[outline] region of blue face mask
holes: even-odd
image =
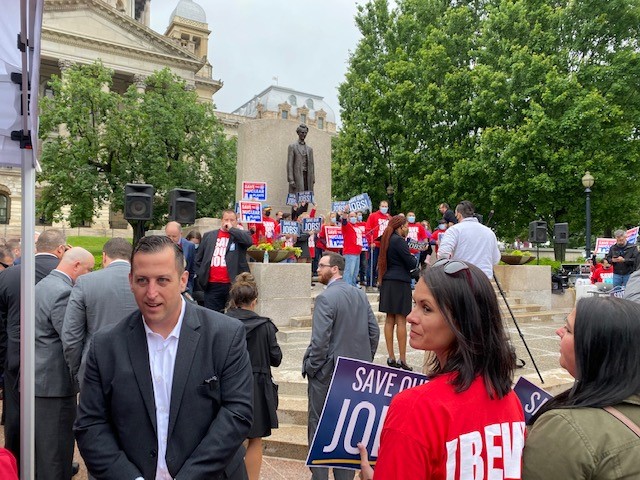
[[[413,223],[415,222],[415,218],[414,216],[411,216],[407,217],[407,219],[409,223]]]
[[[441,224],[437,227],[441,230],[445,230],[446,229],[446,225],[445,224]]]
[[[357,222],[357,218],[355,217],[351,217],[350,216],[349,221],[351,224],[355,224]]]
[[[380,211],[382,214],[386,214],[388,211],[388,207],[380,207]]]
[[[363,218],[363,216],[362,215],[358,215],[357,218],[358,222],[362,222]]]
[[[335,224],[336,222],[336,217],[331,217],[330,219],[330,223]]]

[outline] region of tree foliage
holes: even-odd
[[[44,142],[41,162],[43,171],[39,178],[42,188],[38,209],[47,218],[62,219],[64,206],[69,206],[68,219],[73,226],[91,220],[101,206],[109,202],[116,211],[124,207],[124,187],[126,183],[147,183],[155,186],[154,215],[151,225],[157,227],[165,223],[168,209],[166,193],[175,187],[197,191],[197,216],[213,216],[233,202],[235,167],[235,141],[226,139],[210,104],[198,103],[196,93],[185,88],[185,82],[166,69],[147,77],[145,93],[139,93],[133,84],[123,95],[112,91],[112,72],[99,63],[90,65],[76,65],[65,71],[63,78],[54,76],[50,83],[54,96],[42,100],[41,126]]]
[[[346,80],[339,89],[343,125],[334,145],[335,192],[342,197],[356,191],[368,191],[375,200],[389,183],[395,188],[397,211],[412,209],[420,216],[435,218],[437,205],[444,201],[453,204],[466,197],[485,215],[493,208],[497,233],[506,239],[525,235],[527,223],[535,219],[545,219],[551,228],[555,222],[569,222],[573,233],[584,229],[584,191],[580,179],[588,169],[596,179],[592,194],[593,232],[603,233],[622,225],[637,225],[640,220],[638,145],[640,58],[638,51],[640,1],[534,0],[400,0],[392,11],[385,0],[372,0],[360,8],[356,21],[363,37],[351,56]]]

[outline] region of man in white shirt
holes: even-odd
[[[215,478],[238,480],[246,480],[243,442],[252,425],[253,376],[246,345],[244,326],[240,322],[213,311],[186,303],[181,296],[188,278],[181,249],[166,236],[148,236],[140,240],[134,249],[129,280],[139,310],[112,327],[97,332],[90,346],[86,361],[86,371],[74,430],[80,451],[91,474],[97,478],[118,480]]]
[[[438,259],[448,259],[465,261],[478,267],[486,274],[489,279],[493,279],[493,266],[499,262],[501,256],[495,234],[491,229],[481,224],[474,215],[475,207],[470,201],[464,200],[456,206],[455,213],[458,223],[450,227],[440,238],[440,244],[437,255]]]

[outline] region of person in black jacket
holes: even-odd
[[[638,250],[636,245],[632,245],[627,242],[626,235],[623,230],[616,230],[614,233],[616,239],[616,243],[610,247],[609,251],[605,258],[613,265],[613,283],[614,287],[619,286],[625,287],[630,276],[636,269],[636,264],[638,260]]]
[[[387,364],[392,367],[397,367],[407,370],[413,370],[406,364],[406,346],[407,340],[406,317],[411,310],[412,305],[411,290],[411,270],[417,267],[416,259],[410,252],[406,239],[408,232],[407,219],[402,215],[395,215],[389,222],[381,238],[380,253],[378,260],[378,281],[380,285],[380,294],[379,311],[387,313],[384,330],[386,344],[388,352]],[[396,361],[393,344],[393,334],[396,327],[399,350],[399,360]]]
[[[278,401],[277,385],[273,382],[271,374],[271,366],[275,367],[279,366],[282,360],[282,352],[276,338],[277,328],[269,318],[259,316],[255,311],[258,295],[258,289],[254,278],[250,273],[246,272],[237,276],[231,288],[229,306],[226,315],[240,320],[245,325],[247,346],[253,371],[254,387],[253,405],[254,421],[248,436],[248,444],[245,459],[245,463],[249,480],[258,480],[260,476],[260,469],[262,461],[262,438],[271,436],[271,429],[278,427],[277,411]]]

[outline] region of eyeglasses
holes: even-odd
[[[452,276],[462,271],[466,272],[467,279],[472,289],[473,289],[473,282],[470,271],[469,266],[465,263],[460,261],[454,260],[444,259],[440,259],[433,264],[430,268],[443,267],[444,272],[448,275]]]
[[[318,266],[318,268],[331,267],[331,265],[327,264],[323,264],[319,263]]]
[[[9,268],[12,265],[9,265],[3,262],[0,262],[0,266],[1,266],[5,269]]]

